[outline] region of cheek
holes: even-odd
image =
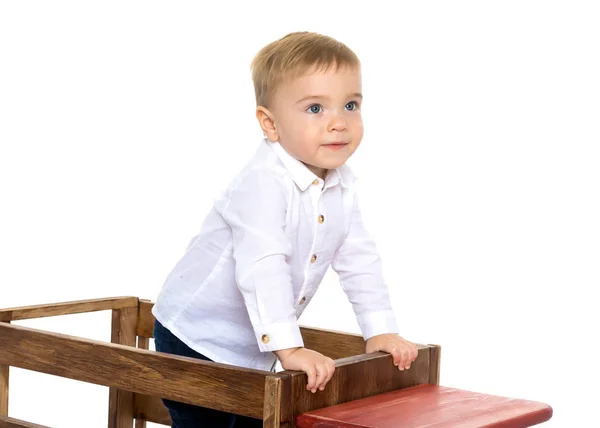
[[[363,126],[362,117],[358,116],[360,117],[354,118],[354,119],[351,123],[352,133],[355,138],[361,139],[363,135],[364,131]]]
[[[300,115],[293,125],[296,135],[302,135],[306,137],[316,135],[320,133],[323,127],[322,121],[318,116]]]

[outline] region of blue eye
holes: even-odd
[[[320,105],[316,104],[315,105],[311,105],[307,110],[312,113],[316,114],[321,112],[322,111],[322,107]]]
[[[352,102],[347,103],[345,107],[348,110],[352,111],[357,109],[358,107],[356,102],[354,101],[350,101]]]

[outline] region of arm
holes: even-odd
[[[337,251],[332,262],[332,267],[339,275],[341,286],[348,297],[355,313],[365,341],[374,336],[389,333],[399,333],[397,321],[390,302],[388,289],[383,279],[381,260],[374,241],[370,236],[363,223],[357,197],[355,197],[349,232],[344,241]]]
[[[331,267],[339,274],[341,284],[352,305],[365,340],[367,353],[382,351],[391,353],[393,357],[393,363],[401,370],[408,369],[418,354],[417,347],[398,335],[398,327],[396,318],[391,306],[388,289],[383,280],[380,256],[377,251],[376,246],[363,224],[357,198],[355,197],[350,229],[347,237],[336,253]]]
[[[273,173],[260,169],[249,171],[230,191],[223,216],[231,228],[233,236],[233,254],[236,264],[236,277],[239,288],[243,296],[259,347],[262,352],[272,352],[284,349],[302,347],[303,343],[295,313],[291,280],[290,268],[286,259],[291,255],[291,246],[285,234],[285,226],[287,206],[284,183]]]

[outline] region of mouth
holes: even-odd
[[[341,141],[338,141],[329,143],[323,145],[324,147],[333,150],[338,150],[343,148],[348,145],[348,143]]]

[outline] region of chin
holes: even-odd
[[[341,159],[338,161],[334,161],[324,162],[318,167],[325,169],[336,169],[342,166],[346,163],[347,159]]]

